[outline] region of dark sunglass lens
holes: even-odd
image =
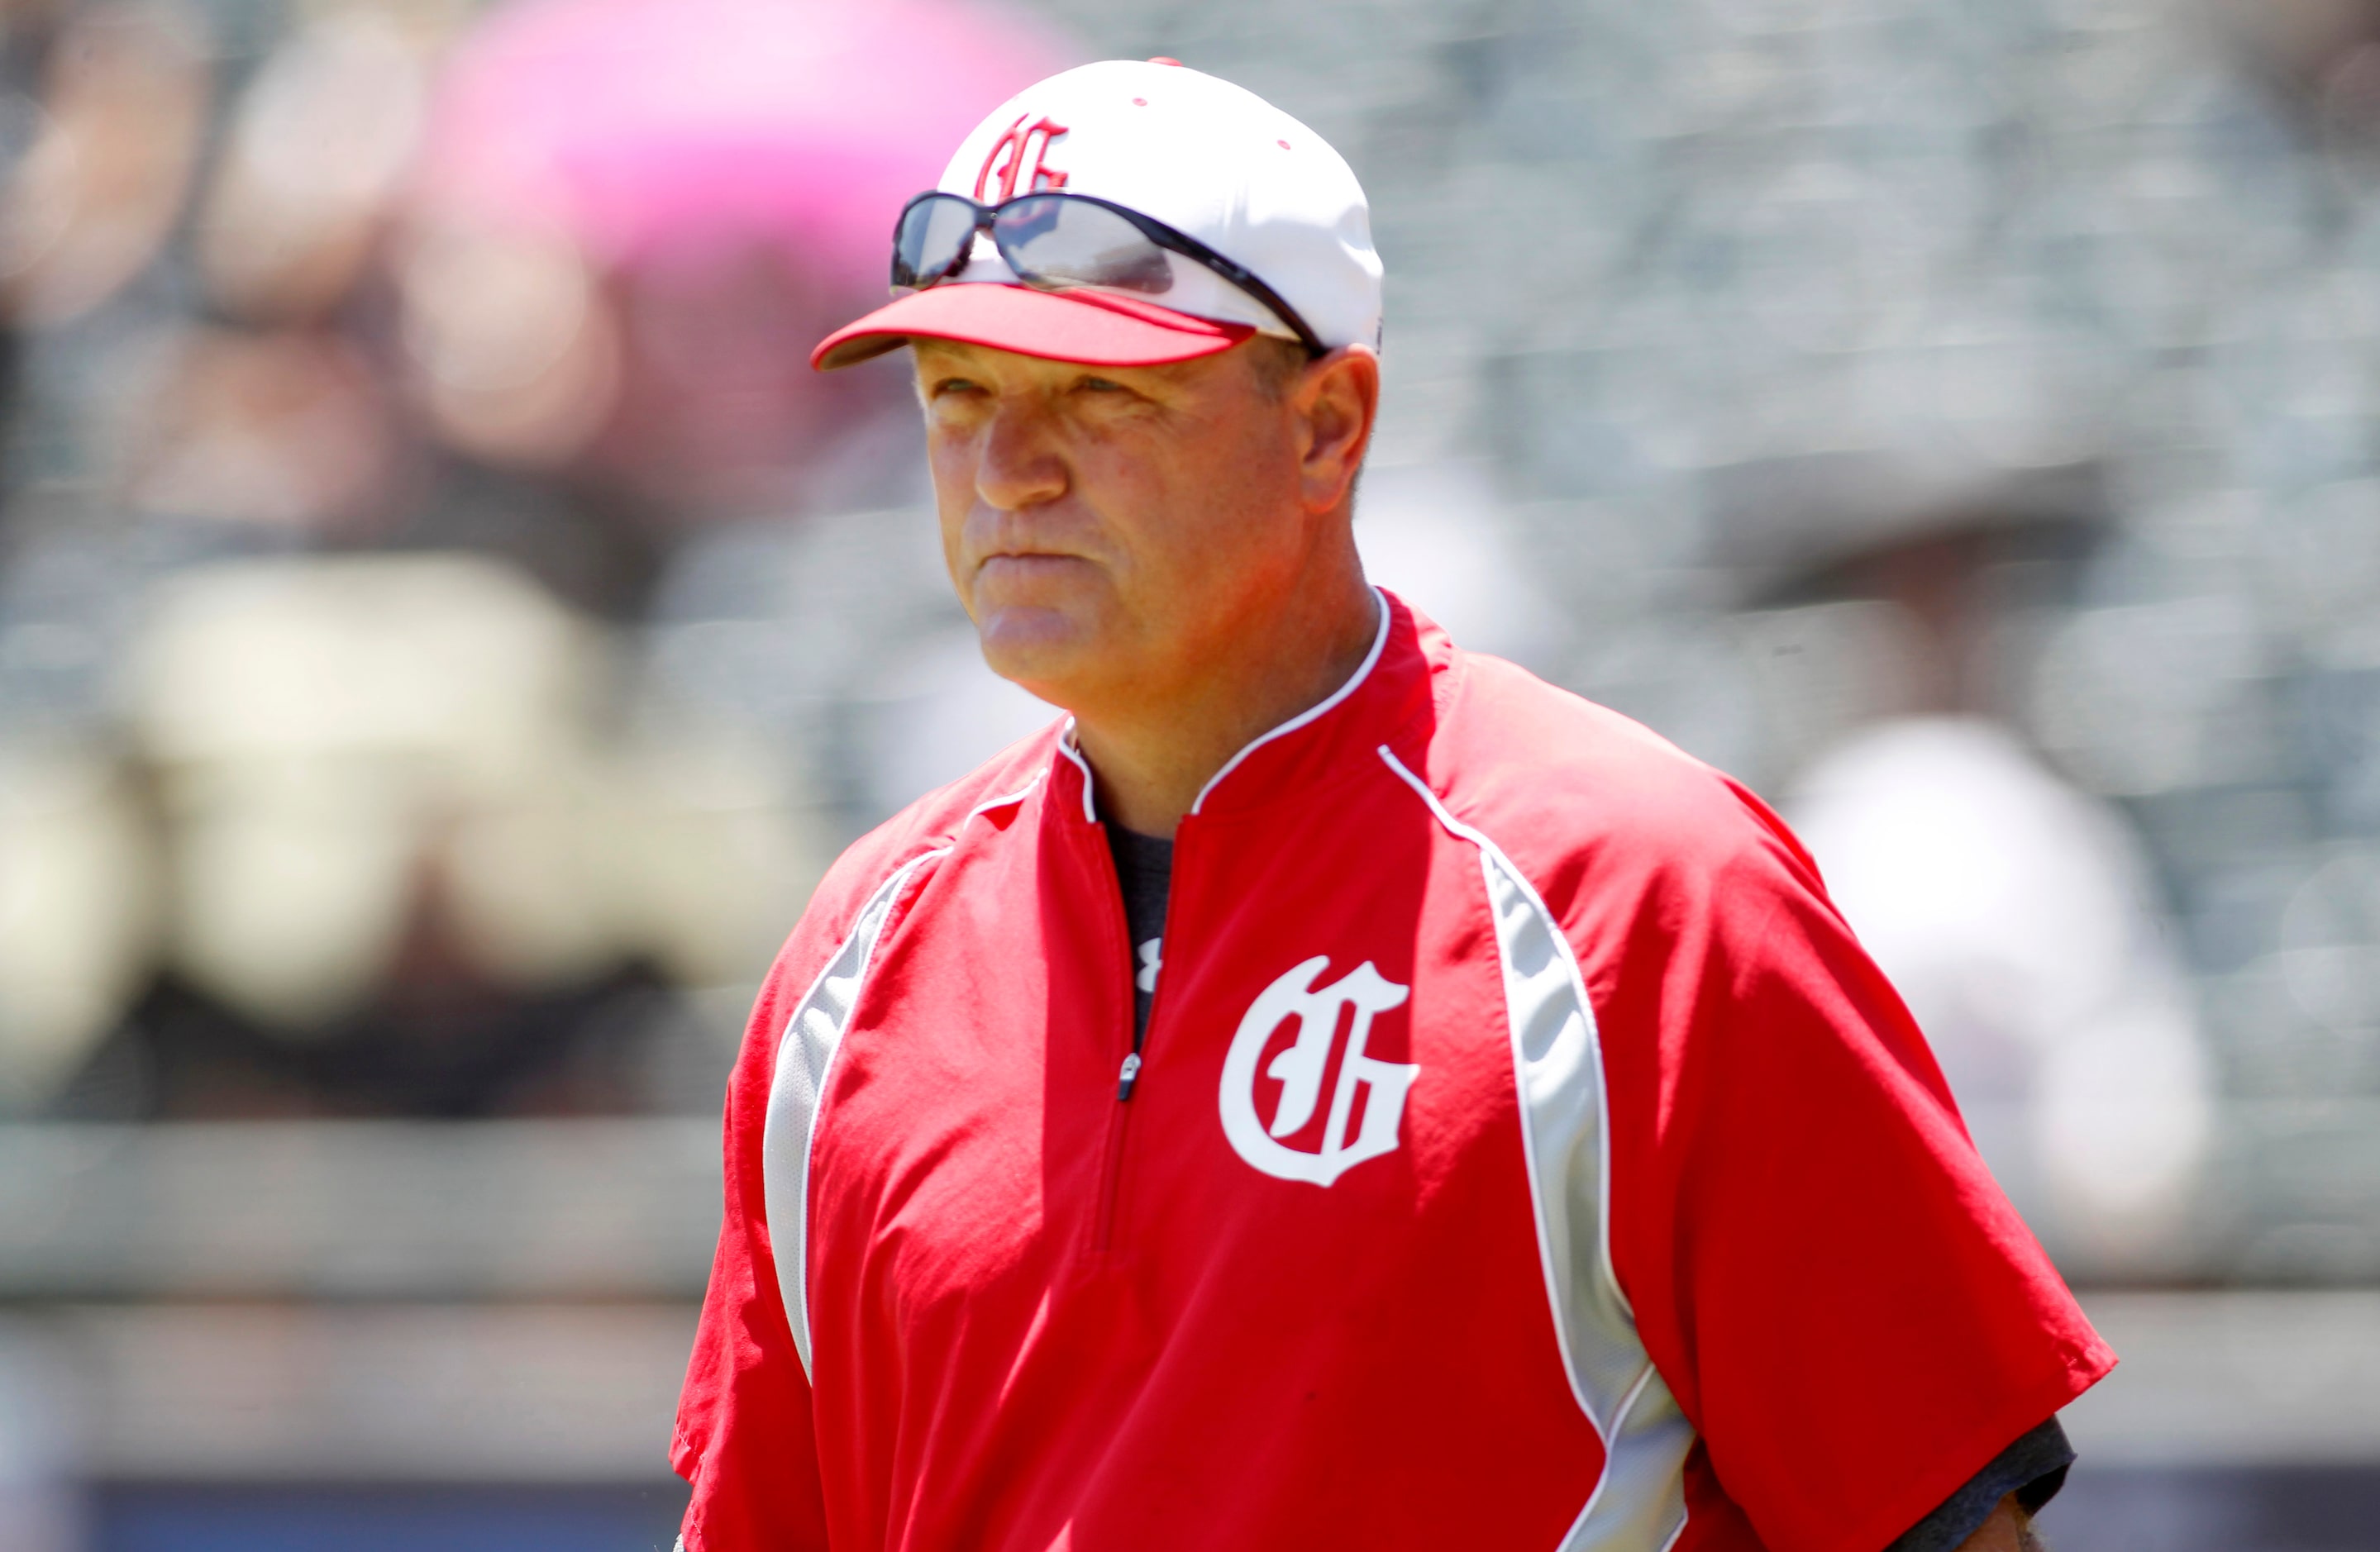
[[[994,223],[994,237],[1012,269],[1027,283],[1053,286],[1099,286],[1157,295],[1171,289],[1173,276],[1168,255],[1132,223],[1111,210],[1086,200],[1046,195],[1015,200],[1002,207]]]
[[[912,203],[905,212],[896,229],[890,283],[896,288],[920,288],[948,277],[958,267],[974,237],[976,208],[967,200],[950,195],[934,195]]]

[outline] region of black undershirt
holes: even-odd
[[[2055,1416],[2022,1436],[1931,1513],[1895,1540],[1884,1552],[1952,1552],[1982,1525],[2004,1496],[2013,1492],[2028,1513],[2036,1511],[2060,1490],[2075,1453]],[[1148,1026],[1164,932],[1173,853],[1172,841],[1142,835],[1111,823],[1105,828],[1119,882],[1126,923],[1135,990],[1135,1049]]]
[[[2076,1455],[2055,1415],[2021,1437],[1930,1514],[1892,1543],[1885,1552],[1951,1552],[1985,1522],[2003,1497],[2012,1492],[2027,1513],[2036,1512],[2060,1490]]]
[[[1106,828],[1123,897],[1133,974],[1136,1034],[1146,1034],[1164,929],[1174,844],[1169,840],[1145,836],[1111,823]]]

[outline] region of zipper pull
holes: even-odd
[[[1119,1102],[1127,1101],[1131,1098],[1142,1063],[1142,1058],[1136,1051],[1127,1055],[1121,1068],[1118,1094]]]

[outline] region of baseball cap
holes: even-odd
[[[1367,200],[1348,164],[1312,129],[1239,86],[1169,61],[1110,61],[1082,66],[1039,81],[991,112],[958,147],[936,188],[990,206],[1031,191],[1091,196],[1138,212],[1199,242],[1254,274],[1299,314],[1325,347],[1379,343],[1382,268],[1370,236]],[[1109,365],[1157,365],[1214,354],[1259,332],[1293,339],[1296,333],[1251,294],[1198,263],[1176,263],[1160,303],[1147,295],[1087,287],[1055,291],[1026,287],[980,233],[965,268],[950,280],[905,296],[828,335],[813,351],[812,365],[829,370],[888,352],[917,337],[946,338],[1038,357]]]

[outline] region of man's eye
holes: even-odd
[[[954,377],[936,381],[931,387],[931,394],[937,397],[978,392],[979,386],[970,380]]]
[[[1096,393],[1122,393],[1126,391],[1123,385],[1112,380],[1093,376],[1087,376],[1078,380],[1076,386],[1083,391]]]

